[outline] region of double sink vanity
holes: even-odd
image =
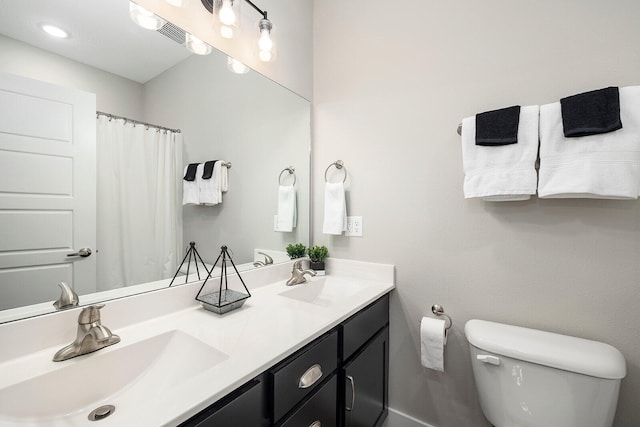
[[[387,413],[388,345],[388,294],[394,287],[394,266],[334,259],[327,262],[328,275],[294,286],[284,285],[291,272],[291,261],[242,273],[252,297],[239,309],[220,315],[204,310],[194,299],[201,285],[197,282],[107,302],[102,311],[102,324],[120,337],[120,342],[97,351],[60,362],[52,362],[53,355],[75,338],[80,308],[0,325],[0,426],[258,426],[380,426]]]

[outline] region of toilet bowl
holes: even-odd
[[[465,332],[470,348],[472,368],[480,404],[485,417],[496,427],[610,427],[614,419],[620,384],[626,373],[625,358],[616,348],[604,343],[558,334],[480,320],[469,320],[465,326]]]

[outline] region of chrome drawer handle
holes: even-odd
[[[350,381],[352,397],[351,402],[351,407],[347,408],[345,404],[345,410],[348,412],[352,411],[354,407],[355,403],[355,383],[353,377],[347,374],[346,379]]]
[[[307,371],[300,377],[298,387],[302,389],[308,388],[312,386],[321,378],[323,374],[321,366],[318,364],[316,364],[307,369]]]
[[[309,427],[321,427],[321,423],[318,419],[317,421],[313,422]]]

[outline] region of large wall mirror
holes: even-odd
[[[0,0],[0,117],[0,194],[0,322],[54,311],[53,302],[60,295],[59,282],[69,282],[78,292],[81,305],[167,287],[192,240],[207,265],[214,264],[222,245],[227,245],[236,265],[242,269],[261,268],[270,258],[276,263],[287,260],[285,249],[290,242],[309,243],[310,131],[310,102],[254,71],[243,74],[231,73],[227,56],[215,49],[208,55],[195,55],[185,48],[183,31],[169,23],[159,30],[143,30],[129,18],[129,0]],[[185,166],[214,160],[229,164],[220,203],[182,205]],[[280,186],[294,185],[297,199],[295,227],[290,231],[275,231]],[[68,39],[52,39],[40,30],[41,24],[54,23],[70,32]],[[70,200],[87,192],[90,219],[86,224],[77,208],[86,201]],[[175,284],[197,280],[193,264],[187,276],[184,266]],[[88,141],[90,145],[76,156],[69,147]],[[67,256],[93,244],[91,256]],[[86,242],[79,239],[76,220],[88,234]],[[136,125],[122,117],[149,124]],[[120,123],[121,129],[108,127],[110,123]],[[214,178],[222,179],[224,173],[215,171]]]

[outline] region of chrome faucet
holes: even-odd
[[[263,252],[258,252],[258,254],[260,254],[264,256],[264,261],[256,261],[253,263],[254,267],[259,267],[273,264],[273,258],[267,254]]]
[[[79,297],[71,287],[65,282],[60,282],[58,286],[59,286],[61,290],[61,294],[59,298],[53,303],[54,307],[58,310],[62,310],[78,306],[79,302]]]
[[[120,337],[114,334],[106,327],[101,324],[101,320],[100,309],[104,307],[104,304],[90,306],[83,308],[79,315],[78,320],[77,336],[75,341],[59,350],[53,357],[53,362],[63,361],[78,356],[99,350],[103,348],[120,342]]]
[[[287,281],[285,285],[290,286],[295,285],[303,283],[307,281],[305,274],[312,276],[316,276],[316,272],[312,269],[304,270],[302,268],[302,260],[298,260],[293,264],[292,275]]]

